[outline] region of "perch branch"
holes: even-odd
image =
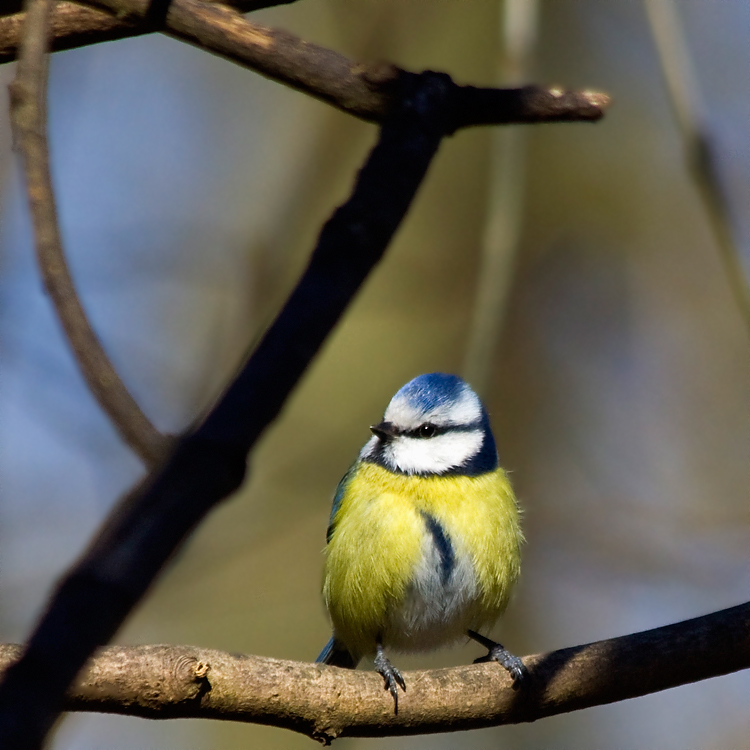
[[[402,71],[386,63],[364,64],[353,61],[336,52],[303,40],[286,31],[274,29],[249,21],[231,8],[198,0],[173,0],[166,18],[165,33],[249,68],[267,77],[313,96],[366,121],[382,122],[392,107],[394,84]],[[601,118],[609,102],[607,95],[596,92],[571,92],[534,86],[509,89],[499,89],[458,86],[453,98],[452,130],[478,125],[572,121],[592,121]],[[85,0],[90,4],[109,11],[128,25],[131,34],[152,29],[143,21],[149,5],[149,0]],[[0,19],[0,48],[5,54],[0,60],[13,59],[14,41],[12,18]]]
[[[64,254],[58,221],[49,163],[49,153],[46,130],[47,36],[52,0],[35,0],[28,3],[26,16],[27,26],[15,79],[10,86],[11,111],[15,144],[22,154],[34,234],[37,262],[47,290],[80,369],[91,391],[126,443],[149,465],[155,464],[165,453],[170,441],[155,429],[123,384],[89,323],[76,291]]]
[[[61,708],[64,692],[96,647],[109,640],[176,549],[207,512],[239,487],[244,477],[247,454],[275,416],[374,265],[379,261],[409,206],[446,131],[447,103],[452,89],[449,77],[427,72],[399,78],[398,105],[382,127],[379,139],[359,175],[352,195],[325,224],[306,271],[284,307],[242,369],[201,425],[181,439],[166,462],[117,506],[79,562],[63,577],[20,660],[9,669],[0,688],[0,738],[10,747],[19,750],[38,748]]]
[[[496,665],[476,665],[406,674],[409,690],[400,698],[398,715],[376,672],[342,670],[338,668],[182,646],[115,646],[102,649],[90,662],[65,699],[65,710],[107,712],[154,719],[203,718],[259,723],[294,730],[328,744],[337,737],[403,735],[462,730],[533,721],[553,715],[637,697],[750,667],[750,603],[652,630],[524,658],[531,678],[520,690],[513,690],[507,673]],[[18,659],[20,646],[1,646],[0,671]]]

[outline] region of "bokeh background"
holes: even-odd
[[[497,633],[516,654],[535,653],[655,627],[748,600],[748,491],[750,475],[750,335],[734,305],[705,212],[690,178],[643,5],[635,0],[542,0],[536,50],[526,73],[528,81],[607,91],[615,101],[603,122],[527,127],[520,185],[520,236],[485,394],[501,454],[523,504],[527,541],[521,585]],[[55,54],[50,65],[50,123],[55,183],[69,259],[87,311],[128,386],[160,429],[179,432],[210,404],[294,283],[326,217],[345,198],[377,129],[255,74],[171,39],[153,36]],[[397,239],[251,459],[247,485],[199,528],[116,638],[121,643],[180,643],[301,660],[313,660],[330,633],[319,594],[324,539],[332,492],[394,391],[417,373],[438,370],[464,372],[484,232],[497,211],[492,132],[475,128],[446,141]],[[5,110],[0,125],[2,206],[0,216],[0,640],[19,641],[28,633],[54,581],[143,468],[119,440],[83,385],[35,269],[22,181]],[[488,0],[304,0],[253,16],[361,60],[388,59],[406,68],[447,70],[459,82],[490,85],[497,80],[499,4]],[[345,748],[747,748],[749,675],[737,674],[623,703],[514,727],[423,738],[340,741]],[[740,246],[748,249],[750,186],[750,7],[742,0],[679,3]],[[54,748],[312,748],[311,741],[282,730],[209,721],[158,721],[76,714],[60,724]],[[479,654],[478,646],[467,645],[426,657],[398,657],[405,668],[464,664]],[[13,64],[0,68],[3,86],[12,79]]]

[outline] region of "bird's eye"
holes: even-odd
[[[428,438],[433,437],[436,433],[437,429],[435,425],[430,423],[425,423],[418,428],[418,436],[421,438]]]

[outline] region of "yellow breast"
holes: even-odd
[[[414,595],[412,585],[417,571],[424,560],[425,540],[429,535],[425,521],[427,517],[434,519],[443,530],[458,560],[464,561],[472,570],[477,594],[465,604],[471,610],[446,609],[446,618],[464,617],[475,628],[492,623],[503,612],[519,572],[521,535],[516,500],[505,473],[501,469],[475,477],[457,475],[421,477],[396,474],[371,463],[360,463],[348,481],[334,521],[334,531],[327,549],[324,594],[336,634],[356,658],[374,652],[376,640],[389,630],[407,597]],[[439,632],[431,634],[437,644],[452,637],[456,622],[444,622],[445,639]],[[426,596],[440,596],[430,588]],[[408,638],[403,645],[409,647]]]

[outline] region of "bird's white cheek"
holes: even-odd
[[[451,432],[428,439],[413,438],[402,436],[395,439],[385,448],[384,455],[393,468],[406,473],[442,473],[459,466],[478,453],[482,446],[483,438],[480,429],[467,432]]]

